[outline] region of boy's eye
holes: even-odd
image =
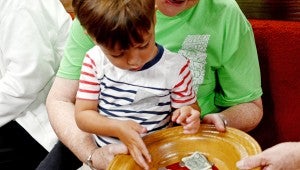
[[[123,56],[125,54],[123,52],[119,54],[116,54],[110,55],[114,58],[118,58]]]
[[[139,49],[144,49],[148,47],[149,46],[149,42],[139,47]]]

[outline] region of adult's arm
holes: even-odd
[[[246,132],[250,131],[256,127],[258,125],[262,118],[263,114],[263,109],[262,100],[263,99],[259,98],[253,101],[232,106],[219,113],[209,114],[206,115],[203,119],[203,123],[211,123],[215,125],[217,130],[221,131],[225,131],[225,123],[223,122],[226,122],[226,126],[228,126],[236,128]]]
[[[263,107],[261,98],[260,98],[253,101],[246,103],[239,104],[231,107],[219,113],[224,116],[223,117],[227,123],[228,126],[236,128],[246,132],[253,130],[259,123],[261,121],[263,114]]]
[[[78,86],[78,80],[70,80],[62,78],[56,77],[54,82],[48,95],[46,103],[49,119],[54,130],[59,138],[69,149],[75,153],[82,162],[87,158],[89,154],[84,149],[83,151],[84,147],[79,147],[84,144],[86,150],[93,150],[96,146],[92,139],[91,135],[83,132],[77,128],[74,117],[74,101],[76,93]]]
[[[284,143],[278,144],[256,155],[245,158],[237,163],[237,167],[240,169],[252,169],[257,167],[261,167],[265,169],[300,169],[300,142],[286,142]]]
[[[254,34],[250,24],[240,12],[239,10],[235,10],[236,14],[235,17],[230,19],[226,23],[229,28],[223,43],[224,47],[224,52],[221,60],[223,61],[217,72],[218,83],[217,86],[218,87],[216,95],[214,99],[215,104],[226,109],[216,114],[205,116],[205,121],[217,122],[215,124],[218,130],[225,131],[223,122],[227,122],[228,126],[236,128],[246,132],[250,131],[256,127],[262,119],[263,113],[263,108],[261,96],[262,95],[260,69],[254,36]]]
[[[47,99],[47,103],[46,103],[50,121],[53,128],[61,142],[65,145],[84,163],[88,157],[91,153],[97,146],[91,134],[86,133],[82,131],[77,127],[74,116],[75,110],[74,106],[75,98],[78,86],[78,80],[72,80],[56,77]],[[94,153],[92,158],[93,166],[98,169],[105,169],[113,158],[115,154],[120,153],[127,153],[126,147],[122,145],[109,145],[102,148],[97,149]]]

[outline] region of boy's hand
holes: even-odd
[[[147,129],[139,124],[131,120],[126,120],[128,121],[120,121],[119,128],[120,132],[118,136],[118,137],[127,147],[131,155],[136,162],[138,164],[143,168],[145,169],[149,169],[148,162],[151,162],[151,156],[143,141],[141,137],[141,134],[143,134],[147,133]]]
[[[192,107],[190,106],[184,106],[174,111],[172,117],[172,121],[182,125],[184,130],[184,134],[194,134],[198,132],[200,125],[200,112]]]

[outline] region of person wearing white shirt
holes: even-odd
[[[59,0],[28,0],[24,1],[16,0],[1,0],[0,3],[0,169],[35,169],[41,161],[53,147],[58,140],[49,122],[45,104],[46,98],[60,63],[64,47],[72,20]]]

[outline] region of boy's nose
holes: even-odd
[[[128,56],[127,61],[128,65],[133,66],[140,66],[141,62],[141,58],[139,53],[138,50],[131,50],[130,54]]]
[[[142,65],[139,63],[141,63],[139,59],[139,57],[129,57],[131,58],[127,60],[128,65],[135,67],[138,67]]]

